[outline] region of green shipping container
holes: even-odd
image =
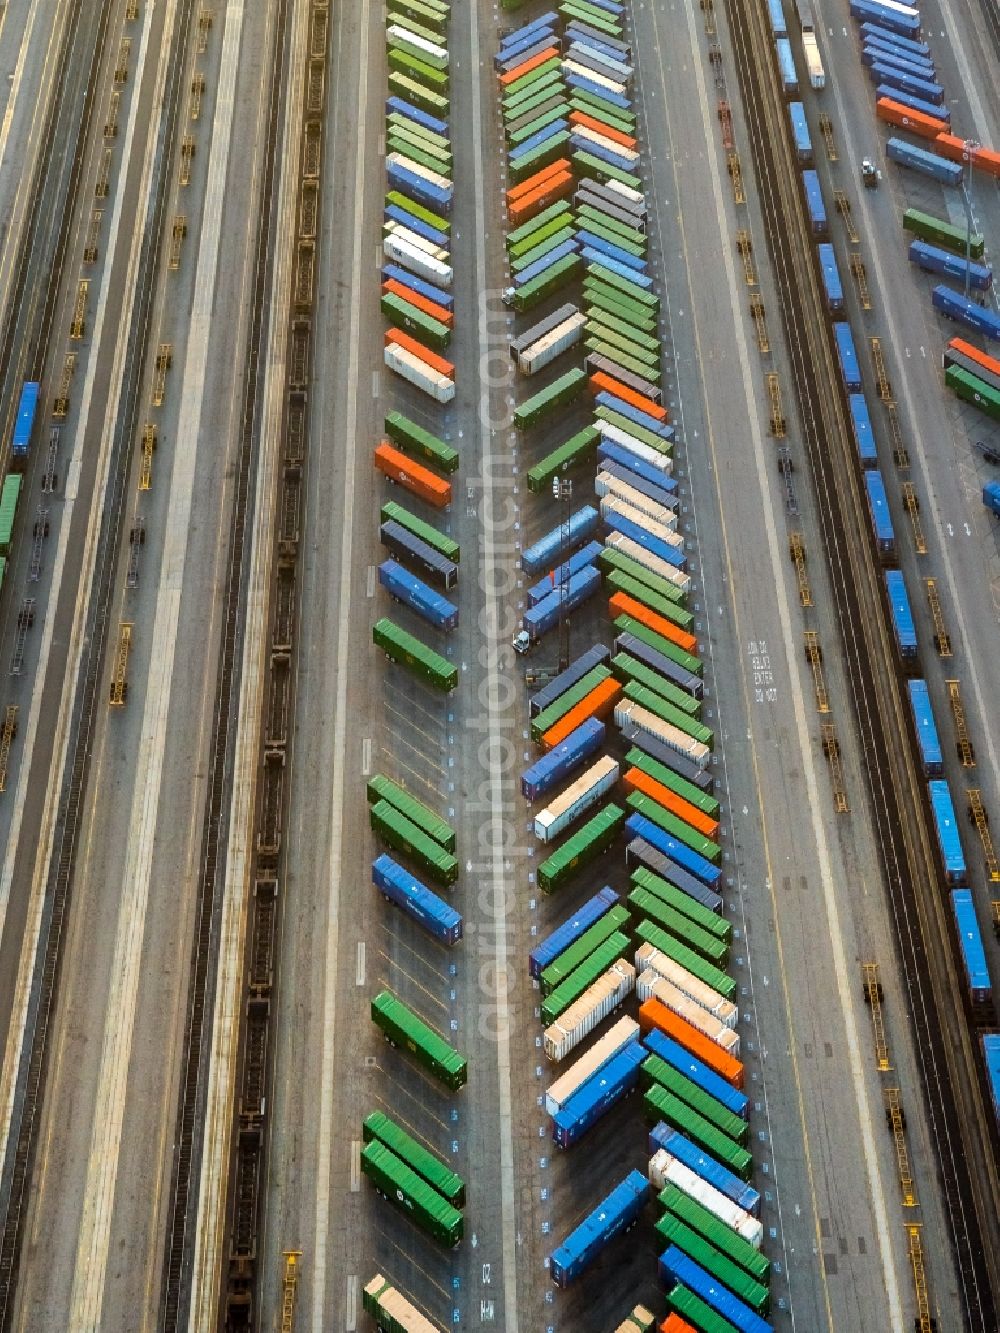
[[[564,233],[573,234],[572,217],[565,213],[551,219],[541,227],[534,230],[519,241],[511,244],[509,237],[507,248],[512,260],[518,260],[531,253],[552,237],[557,236],[564,237]]]
[[[532,95],[527,97],[512,109],[506,108],[502,111],[505,135],[509,144],[513,136],[534,119],[547,113],[557,106],[566,106],[564,91],[557,86],[547,85],[536,91],[532,90]]]
[[[680,687],[667,680],[650,667],[622,652],[612,662],[612,668],[618,678],[624,682],[633,681],[654,691],[672,705],[679,708],[692,717],[698,718],[701,708],[701,703]]]
[[[623,35],[622,25],[614,19],[608,11],[582,2],[577,3],[569,1],[558,7],[559,13],[567,23],[574,18],[607,35],[621,40]]]
[[[650,353],[654,352],[659,355],[661,344],[658,338],[645,332],[597,305],[586,305],[585,310],[588,329],[593,328],[600,335],[611,332],[630,339],[634,345]]]
[[[590,263],[588,267],[588,275],[597,282],[622,294],[640,306],[646,307],[650,311],[655,312],[659,310],[659,297],[654,293],[638,286],[633,282],[606,268],[598,263]]]
[[[710,818],[718,818],[721,806],[715,797],[679,775],[673,769],[648,755],[640,747],[633,747],[626,753],[625,762],[644,771],[653,778],[693,805]]]
[[[508,86],[502,97],[502,114],[507,118],[523,114],[525,106],[540,93],[544,92],[547,97],[565,91],[559,59],[551,59]]]
[[[441,96],[447,96],[449,92],[449,77],[445,71],[436,68],[424,60],[403,50],[394,48],[389,50],[387,57],[389,65],[392,70],[418,81]]]
[[[566,103],[562,103],[542,113],[508,136],[508,148],[514,148],[525,142],[535,134],[557,121],[565,119],[568,109]]]
[[[385,800],[450,853],[454,853],[456,849],[456,834],[447,822],[410,794],[404,787],[381,774],[376,774],[368,780],[366,790],[369,805]]]
[[[506,239],[507,248],[510,251],[541,229],[562,218],[572,221],[572,211],[570,206],[564,199],[551,205],[533,218],[509,233]]]
[[[965,225],[958,227],[914,208],[909,208],[904,213],[902,223],[903,230],[912,233],[925,240],[952,251],[964,258],[967,252],[967,241]],[[982,258],[984,251],[984,236],[975,232],[972,236],[968,252],[971,258],[978,261]]]
[[[555,234],[536,240],[531,238],[532,245],[525,252],[510,260],[511,274],[518,275],[547,254],[569,240],[574,239],[576,233],[571,226],[563,226]]]
[[[671,457],[673,450],[672,443],[643,426],[637,424],[613,409],[603,406],[598,406],[594,414],[598,419],[613,425],[667,457]]]
[[[430,0],[392,0],[394,10],[426,25],[441,38],[446,32],[449,16],[449,8],[434,3]]]
[[[643,585],[652,593],[683,609],[687,593],[668,579],[649,570],[637,560],[613,547],[608,547],[605,551],[606,559],[602,558],[601,563],[609,580],[616,573],[623,577]]]
[[[685,968],[730,1001],[736,1003],[737,984],[733,978],[719,967],[707,961],[705,956],[689,945],[668,927],[663,926],[652,920],[643,920],[638,923],[633,932],[641,943],[648,943]]]
[[[668,1213],[656,1225],[656,1229],[664,1239],[667,1245],[674,1244],[759,1315],[764,1316],[769,1312],[770,1304],[769,1291],[696,1232],[680,1220]]]
[[[361,1154],[361,1169],[385,1198],[413,1220],[420,1228],[439,1242],[453,1248],[459,1244],[463,1235],[463,1216],[382,1143],[374,1139],[366,1145]]]
[[[454,473],[459,466],[460,456],[457,450],[398,411],[393,411],[384,417],[384,426],[387,437],[406,453],[429,462],[445,473]]]
[[[578,254],[572,253],[565,256],[529,282],[517,289],[514,299],[514,307],[520,313],[531,309],[546,297],[576,277],[583,262]]]
[[[658,1055],[652,1054],[642,1063],[641,1072],[651,1083],[659,1084],[700,1114],[738,1144],[746,1146],[750,1128],[747,1123]]]
[[[1000,421],[1000,393],[986,382],[962,368],[952,364],[945,370],[945,384],[961,399],[977,407],[987,415]]]
[[[582,678],[536,715],[531,721],[531,738],[538,744],[544,734],[548,730],[601,683],[611,677],[611,671],[603,665],[598,665],[585,674]]]
[[[508,173],[511,183],[516,184],[522,182],[538,171],[565,155],[571,136],[569,131],[565,130],[554,135],[523,156],[508,164]]]
[[[421,1020],[408,1006],[387,990],[383,990],[371,1000],[371,1018],[391,1043],[407,1050],[426,1068],[450,1089],[457,1090],[467,1082],[467,1060],[444,1040],[439,1033]]]
[[[546,893],[554,892],[565,884],[577,868],[587,864],[608,849],[620,831],[625,821],[625,812],[613,803],[609,803],[577,832],[562,844],[538,866],[537,877],[540,888]]]
[[[630,893],[627,900],[637,916],[649,918],[651,922],[699,954],[717,969],[724,969],[728,962],[729,952],[728,945],[714,934],[702,928],[689,917],[669,905],[659,896],[643,888],[635,888]],[[696,975],[701,975],[691,966],[691,971]],[[637,926],[637,934],[642,936]]]
[[[588,353],[595,353],[606,358],[620,368],[659,386],[661,378],[661,372],[658,359],[654,362],[645,360],[639,356],[633,356],[599,337],[588,336],[583,343]]]
[[[620,932],[615,932],[549,994],[541,1006],[541,1017],[543,1025],[547,1027],[592,984],[628,953],[630,946],[629,938]]]
[[[390,659],[408,668],[438,689],[448,693],[458,686],[458,668],[387,618],[382,618],[373,625],[373,642],[385,652]]]
[[[5,477],[0,495],[0,554],[8,555],[10,551],[17,508],[23,483],[23,475],[11,473]]]
[[[752,1154],[735,1142],[678,1098],[658,1084],[653,1084],[644,1094],[644,1106],[647,1118],[653,1123],[663,1120],[696,1143],[745,1181],[751,1178],[753,1167]]]
[[[447,326],[422,311],[394,293],[387,293],[382,296],[380,302],[380,310],[394,325],[405,329],[424,345],[438,351],[443,351],[450,343],[451,331]]]
[[[631,809],[647,817],[672,836],[683,842],[689,847],[717,867],[721,862],[721,847],[645,794],[634,790],[628,796],[627,803]]]
[[[408,1299],[382,1275],[378,1273],[364,1288],[362,1299],[363,1308],[376,1321],[378,1328],[386,1333],[413,1333],[414,1328],[422,1327],[426,1333],[441,1333],[438,1328],[420,1314]],[[417,1320],[423,1321],[418,1325]]]
[[[636,867],[632,873],[632,886],[651,893],[722,942],[729,945],[732,935],[732,924],[725,918],[696,900],[673,884],[644,867]]]
[[[540,983],[542,997],[546,997],[614,933],[627,928],[630,918],[626,907],[618,906],[613,908],[590,927],[572,944],[541,972]]]
[[[711,750],[714,745],[714,735],[711,729],[696,721],[680,710],[675,708],[664,699],[640,685],[630,684],[623,689],[626,696],[652,712],[663,720],[678,728]]]
[[[658,340],[643,334],[641,330],[631,329],[624,333],[603,322],[601,316],[604,312],[599,312],[596,318],[588,316],[586,329],[587,335],[597,343],[602,343],[607,347],[618,349],[641,366],[637,373],[646,378],[658,382],[660,374],[660,346]],[[637,339],[647,337],[653,347],[643,346]],[[630,369],[628,362],[623,361],[619,363]]]
[[[596,305],[642,331],[652,336],[658,332],[658,320],[656,312],[651,310],[632,301],[624,293],[607,287],[603,284],[585,278],[583,284],[583,297],[586,305]]]
[[[684,1193],[678,1186],[669,1182],[657,1198],[661,1205],[711,1242],[714,1246],[736,1262],[758,1282],[764,1285],[769,1283],[771,1265],[767,1257],[698,1201]]]
[[[388,9],[386,19],[386,28],[395,27],[400,27],[438,46],[444,45],[441,38],[441,34],[430,24],[425,26],[419,22],[417,18],[409,15],[403,15]]]
[[[388,75],[389,94],[399,96],[414,105],[440,118],[448,117],[450,105],[448,98],[436,92],[420,81],[406,74],[393,70]]]
[[[408,138],[389,134],[386,141],[386,153],[397,153],[450,180],[450,165],[443,156],[430,151],[429,145],[421,145]]]
[[[560,376],[550,385],[530,397],[516,408],[514,414],[514,424],[519,429],[526,429],[558,408],[574,400],[585,387],[587,380],[586,372],[580,368],[574,368]],[[578,258],[574,256],[566,258]]]
[[[585,205],[579,212],[578,223],[592,234],[637,258],[642,258],[646,252],[646,239],[642,233],[634,231],[630,233],[623,227],[618,231],[613,230],[603,218],[599,211]],[[639,240],[633,239],[639,236]]]
[[[593,463],[601,436],[596,427],[588,426],[548,454],[527,472],[527,488],[534,494],[550,491],[552,480],[578,464]]]
[[[387,202],[403,209],[429,226],[446,233],[450,231],[451,225],[450,220],[434,212],[423,205],[416,202],[400,192],[392,189],[386,196]]]
[[[648,237],[638,226],[630,225],[588,203],[581,203],[577,209],[577,220],[582,224],[584,220],[602,228],[608,235],[608,239],[614,240],[617,244],[625,243],[636,248],[638,254],[645,255],[648,247]]]
[[[410,1136],[400,1125],[381,1111],[374,1111],[367,1116],[362,1124],[364,1143],[377,1139],[426,1181],[456,1209],[461,1209],[465,1203],[465,1186],[461,1178],[449,1168],[445,1162]]]
[[[369,809],[370,825],[390,846],[410,857],[437,883],[446,886],[453,884],[458,878],[459,864],[454,856],[386,800],[379,800]]]
[[[572,107],[596,118],[603,118],[606,123],[635,137],[637,120],[635,114],[612,104],[598,94],[588,89],[577,88],[572,91],[571,102]]]
[[[620,169],[585,151],[575,149],[570,156],[575,175],[579,178],[584,177],[594,179],[606,185],[609,181],[616,181],[636,191],[642,191],[643,183],[640,177]]]
[[[644,583],[628,575],[616,571],[609,575],[607,582],[614,590],[626,593],[660,615],[687,631],[691,631],[694,621],[693,615],[684,608],[677,605],[672,599],[659,596]]]
[[[669,1307],[694,1327],[700,1333],[734,1333],[732,1324],[723,1318],[703,1300],[681,1284],[677,1284],[669,1293],[667,1298]]]
[[[460,548],[459,544],[397,502],[389,501],[382,506],[380,513],[380,522],[396,521],[457,565],[460,561]]]
[[[623,615],[615,618],[614,625],[618,633],[630,633],[649,646],[662,653],[695,676],[701,677],[703,673],[703,666],[699,658],[687,652],[632,617]]]

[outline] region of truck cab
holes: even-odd
[[[864,186],[869,189],[877,188],[881,178],[881,173],[870,159],[864,157],[861,164],[861,173]]]
[[[521,655],[526,655],[529,651],[532,645],[532,641],[527,631],[522,630],[514,634],[512,641],[512,646],[515,652]]]

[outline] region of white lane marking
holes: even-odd
[[[357,1274],[348,1275],[347,1282],[346,1312],[345,1327],[346,1333],[356,1333],[357,1327],[359,1278]]]
[[[354,506],[346,502],[343,515],[339,617],[336,661],[341,664],[337,680],[329,865],[327,875],[329,890],[325,966],[323,1037],[315,1216],[315,1261],[312,1297],[312,1333],[324,1333],[326,1326],[326,1294],[331,1197],[337,969],[339,937],[339,905],[343,847],[342,834],[347,714],[347,669],[351,620],[351,557],[353,548]],[[355,130],[355,158],[352,283],[351,287],[347,407],[344,437],[344,474],[350,489],[356,468],[357,390],[359,371],[361,288],[361,266],[358,260],[363,229],[367,143],[366,107],[369,63],[369,31],[367,22],[362,27],[359,61],[358,115]]]
[[[375,596],[376,586],[376,567],[373,565],[367,567],[366,584],[366,596],[370,599]]]
[[[362,743],[362,776],[367,777],[371,775],[372,753],[372,738],[365,738]]]
[[[357,948],[356,977],[356,985],[360,987],[365,984],[366,966],[366,946],[364,941],[359,941]]]
[[[361,1144],[360,1140],[352,1140],[351,1145],[350,1187],[351,1193],[357,1193],[360,1189],[361,1165],[360,1166],[361,1150]]]

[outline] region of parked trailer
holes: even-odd
[[[677,1041],[661,1032],[658,1028],[650,1028],[643,1039],[648,1050],[663,1062],[672,1067],[713,1098],[734,1116],[747,1122],[749,1101],[748,1097],[693,1055]],[[673,969],[673,974],[681,973],[686,979],[685,984],[701,986],[697,978],[648,945],[643,945],[639,952],[657,958],[661,966]]]
[[[543,1000],[540,1012],[543,1025],[550,1026],[575,1001],[607,971],[613,971],[620,967],[626,977],[635,971],[626,958],[629,948],[628,936],[617,930],[604,941],[566,978]]]
[[[878,84],[887,84],[890,88],[897,89],[937,106],[944,101],[944,89],[942,85],[906,72],[890,62],[875,61],[869,71],[870,77]],[[936,119],[931,116],[927,119]]]
[[[718,887],[722,872],[709,858],[694,850],[685,842],[668,831],[658,817],[654,818],[643,810],[638,810],[634,808],[626,823],[627,832],[634,837],[638,836],[649,842],[665,856],[695,876],[711,889]]]
[[[467,1082],[467,1060],[444,1040],[442,1036],[422,1020],[408,1006],[387,990],[382,990],[371,1000],[371,1018],[392,1044],[405,1048],[426,1068],[450,1089],[456,1091]]]
[[[963,883],[967,877],[967,868],[960,840],[955,812],[947,782],[942,779],[933,779],[927,784],[937,839],[945,870],[946,882],[950,885]]]
[[[783,11],[782,0],[768,0],[768,10],[772,36],[777,39],[787,37],[788,31]]]
[[[383,1112],[373,1110],[362,1122],[362,1136],[365,1143],[376,1140],[384,1144],[451,1204],[456,1210],[465,1206],[465,1186],[462,1178],[450,1169],[443,1160],[415,1140],[396,1122]]]
[[[616,1022],[607,1033],[592,1046],[549,1086],[545,1094],[545,1110],[548,1115],[554,1116],[586,1081],[602,1070],[615,1055],[639,1038],[639,1024],[631,1017],[623,1017]]]
[[[548,1059],[557,1064],[601,1022],[632,993],[635,983],[635,971],[629,962],[623,958],[590,985],[578,999],[561,1013],[556,1021],[548,1025],[543,1034],[543,1049]]]
[[[373,625],[373,641],[392,660],[405,666],[441,691],[449,692],[458,686],[458,670],[456,666],[429,648],[416,638],[387,618],[382,618]]]
[[[933,80],[935,76],[935,67],[932,59],[903,51],[879,40],[872,39],[865,42],[862,49],[861,60],[864,65],[869,68],[878,63],[883,63],[903,72],[912,74],[928,80]],[[932,104],[932,109],[928,114],[937,115],[936,104]],[[891,88],[885,95],[893,97],[897,91]]]
[[[389,96],[386,101],[386,117],[395,114],[401,115],[434,133],[447,137],[449,133],[449,126],[448,121],[433,116],[408,102],[403,98],[396,96]]]
[[[676,765],[679,756],[674,752],[668,750],[664,760],[652,755],[637,745],[626,751],[625,762],[642,771],[695,808],[708,819],[717,820],[721,809],[719,802],[713,795],[681,773]]]
[[[360,1159],[361,1171],[371,1180],[379,1193],[436,1240],[453,1248],[459,1244],[463,1235],[464,1223],[462,1213],[456,1209],[410,1167],[377,1139],[372,1139],[362,1150]]]
[[[941,132],[934,142],[939,152],[953,161],[963,163],[968,159],[969,150],[964,139],[947,132]],[[972,167],[985,173],[995,179],[1000,176],[1000,152],[983,146],[972,148],[971,157]]]
[[[411,795],[403,786],[381,774],[376,774],[367,780],[366,794],[368,802],[371,806],[381,800],[385,800],[451,854],[456,851],[456,836],[451,826],[431,809]]]
[[[442,287],[428,283],[406,269],[396,264],[386,264],[382,270],[383,282],[394,281],[418,293],[436,305],[452,312],[454,303],[453,294]]]
[[[674,1132],[662,1122],[649,1133],[648,1150],[652,1154],[649,1164],[649,1179],[654,1188],[660,1190],[659,1201],[669,1207],[675,1191],[685,1199],[693,1202],[759,1253],[763,1238],[762,1224],[745,1209],[736,1204],[729,1196],[705,1179],[694,1169],[660,1145]]]
[[[574,610],[598,591],[601,585],[600,573],[593,566],[589,566],[577,574],[573,575],[565,586],[554,591],[541,601],[524,612],[521,625],[532,643],[536,642],[558,624],[562,615]]]
[[[393,560],[386,560],[378,568],[378,581],[396,601],[403,602],[434,627],[446,631],[454,629],[458,623],[458,608],[441,594]]]
[[[590,538],[597,526],[599,519],[597,511],[591,506],[583,506],[572,514],[567,524],[554,528],[522,552],[521,565],[526,573],[533,575],[552,565],[556,557]]]
[[[984,265],[969,261],[945,249],[917,239],[910,243],[908,254],[910,261],[916,264],[925,271],[943,274],[962,282],[968,277],[970,286],[978,290],[989,290],[992,286],[992,269]]]
[[[447,886],[454,883],[458,876],[458,863],[454,855],[388,801],[380,798],[369,808],[369,818],[373,830],[393,847],[418,863],[437,883]]]
[[[517,428],[523,430],[528,428],[563,405],[573,401],[584,387],[586,380],[586,373],[581,368],[574,368],[560,376],[551,384],[519,405],[514,411],[514,423]]]
[[[604,723],[592,717],[578,727],[572,734],[524,771],[521,780],[521,791],[527,800],[534,801],[571,773],[603,744],[606,731]]]
[[[620,614],[614,621],[616,632],[631,634],[659,652],[670,658],[692,674],[700,678],[703,674],[703,666],[699,657],[683,649],[668,637],[658,633],[636,618],[627,614]]]
[[[541,972],[539,979],[542,996],[545,1000],[554,991],[613,936],[628,929],[630,918],[629,910],[620,904],[612,907],[597,920],[564,951]]]
[[[376,468],[391,480],[400,484],[439,509],[450,503],[452,491],[451,484],[410,459],[384,441],[374,451],[373,460]]]
[[[663,1239],[699,1265],[714,1280],[720,1283],[756,1314],[762,1316],[769,1312],[770,1300],[768,1288],[754,1279],[726,1254],[681,1219],[667,1212],[656,1225],[656,1230]]]
[[[557,1146],[565,1150],[580,1140],[584,1135],[608,1110],[636,1087],[639,1079],[639,1070],[645,1056],[644,1047],[637,1041],[633,1041],[621,1051],[600,1071],[589,1079],[564,1105],[552,1118],[552,1137]]]
[[[891,162],[896,162],[936,181],[940,181],[942,185],[962,185],[962,167],[956,162],[952,162],[913,144],[906,143],[903,139],[890,139],[885,146],[886,155]],[[947,271],[938,268],[937,272]]]
[[[459,544],[435,527],[421,519],[403,506],[393,501],[388,501],[381,507],[380,516],[383,523],[395,522],[399,524],[445,557],[457,565],[460,561],[460,548]]]
[[[946,385],[959,397],[975,406],[995,420],[1000,420],[1000,389],[994,384],[989,383],[978,375],[954,365],[948,368],[945,375]]]
[[[381,1274],[377,1274],[366,1285],[362,1294],[363,1309],[372,1316],[378,1328],[386,1333],[442,1333],[441,1329],[426,1318],[408,1301],[406,1297]]]
[[[949,250],[964,257],[968,249],[969,258],[979,261],[983,258],[985,243],[983,236],[977,233],[967,237],[965,228],[956,226],[916,209],[911,208],[904,211],[902,223],[903,229],[929,243]]]
[[[524,374],[533,375],[555,360],[559,356],[579,342],[583,335],[585,318],[581,312],[574,312],[554,328],[517,354],[518,367]]]
[[[940,116],[932,116],[916,110],[894,98],[882,96],[876,99],[876,118],[884,122],[900,127],[921,138],[932,141],[948,129],[948,122]]]
[[[549,489],[553,480],[579,464],[593,462],[600,434],[595,426],[588,426],[575,434],[567,441],[548,454],[537,464],[528,471],[526,480],[529,491],[539,494]]]
[[[448,944],[455,944],[462,936],[462,917],[457,911],[385,853],[375,860],[372,870],[373,882],[386,898],[399,906],[437,938]]]
[[[597,561],[603,549],[599,542],[591,541],[573,554],[569,559],[550,571],[537,583],[531,586],[527,592],[528,607],[533,607],[557,590],[564,586],[572,577]]]
[[[707,959],[667,926],[663,926],[654,921],[642,920],[635,926],[634,935],[643,944],[648,944],[692,973],[700,980],[732,1002],[737,998],[737,986],[735,980],[720,967]],[[636,845],[630,842],[629,851]],[[631,865],[632,861],[627,855],[627,861]]]
[[[595,644],[572,663],[568,668],[553,679],[540,691],[529,699],[529,716],[535,718],[586,676],[594,668],[608,665],[610,661],[610,652],[604,645]]]
[[[431,578],[443,588],[450,589],[457,584],[457,566],[432,547],[397,522],[390,521],[380,524],[380,541],[397,556],[417,564]]]
[[[921,29],[919,13],[916,9],[902,5],[892,4],[887,0],[850,0],[849,10],[852,17],[862,21],[876,24],[883,28],[912,40],[919,39]]]
[[[887,98],[909,109],[919,113],[932,119],[940,119],[950,124],[951,118],[951,112],[946,104],[936,106],[901,90],[892,88],[885,84],[879,84],[876,89],[876,100]]]
[[[995,1117],[1000,1125],[1000,1033],[995,1032],[983,1033],[980,1038],[987,1074],[987,1078],[990,1088]]]
[[[907,681],[909,697],[925,775],[932,777],[940,775],[943,769],[943,756],[926,682],[922,679]]]
[[[535,817],[534,826],[535,835],[543,842],[549,842],[582,815],[617,783],[619,775],[619,767],[616,761],[609,756],[605,756],[595,764],[544,810]]]
[[[620,832],[625,822],[625,811],[610,801],[606,806],[540,864],[537,869],[537,881],[543,893],[555,892],[567,882],[578,868],[587,864],[608,849]]]
[[[591,926],[620,902],[619,895],[609,887],[605,887],[586,902],[583,907],[562,923],[529,953],[529,975],[536,980],[541,976],[542,971],[574,944]]]
[[[811,229],[815,236],[825,236],[828,232],[828,218],[818,175],[815,170],[807,170],[802,173],[803,179],[803,184],[810,221]]]
[[[691,587],[691,576],[678,569],[668,561],[660,558],[621,532],[611,531],[606,538],[605,551],[609,558],[613,554],[623,559],[614,562],[616,566],[625,569],[641,580],[648,580],[652,586],[657,587],[664,582],[670,584],[681,596],[686,596]],[[645,654],[633,654],[648,665],[668,676],[674,683],[686,688],[686,684],[671,671],[663,672],[658,664],[648,660]]]
[[[952,364],[977,377],[1000,393],[1000,359],[992,357],[961,338],[954,338],[949,341],[942,358],[942,369],[947,370]]]
[[[889,512],[889,501],[885,491],[885,483],[878,468],[869,468],[865,475],[865,489],[868,494],[868,511],[871,517],[876,546],[880,555],[890,557],[896,554],[896,536],[892,524],[892,517]]]
[[[418,355],[413,348],[404,346],[395,341],[387,342],[384,349],[384,362],[388,368],[417,387],[440,403],[450,402],[455,396],[455,380],[428,364],[424,356]]]
[[[549,1266],[553,1281],[560,1288],[566,1288],[583,1272],[614,1238],[631,1228],[637,1220],[650,1196],[650,1185],[640,1172],[633,1170],[583,1221],[550,1256]]]
[[[772,1333],[772,1326],[759,1316],[755,1311],[674,1244],[670,1246],[660,1258],[658,1268],[661,1282],[672,1289],[667,1299],[675,1308],[689,1304],[684,1298],[675,1302],[674,1293],[678,1288],[692,1293],[741,1333]]]
[[[942,285],[934,288],[932,292],[932,305],[947,317],[975,330],[991,340],[1000,341],[1000,316],[992,309],[986,306],[981,306],[974,300],[967,300],[962,294]]]
[[[657,873],[644,866],[632,868],[631,884],[654,894],[700,926],[705,931],[726,943],[732,942],[733,926],[722,914],[723,900],[720,895],[707,887],[669,858],[664,857],[666,863]]]
[[[728,1197],[740,1208],[753,1217],[758,1217],[760,1208],[760,1194],[753,1186],[737,1177],[733,1172],[706,1154],[680,1132],[660,1123],[651,1131],[649,1140],[652,1150],[662,1148]]]
[[[720,1252],[726,1255],[759,1283],[765,1286],[769,1283],[771,1268],[769,1259],[736,1229],[728,1225],[713,1211],[673,1182],[668,1180],[657,1199],[667,1211],[665,1215],[675,1217],[707,1240]]]
[[[863,41],[875,39],[901,52],[908,52],[913,55],[927,57],[932,53],[929,45],[923,42],[913,40],[901,35],[878,23],[866,21],[862,23],[859,31]]]

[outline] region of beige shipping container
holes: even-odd
[[[543,1048],[547,1057],[554,1062],[559,1062],[635,989],[635,968],[626,960],[622,958],[594,982],[543,1034]]]
[[[638,1023],[632,1018],[622,1016],[613,1027],[549,1087],[545,1095],[545,1107],[547,1115],[554,1116],[583,1083],[599,1070],[630,1042],[639,1037],[640,1029]]]
[[[614,707],[614,720],[627,739],[633,739],[638,732],[644,732],[661,740],[671,748],[684,755],[701,768],[706,768],[710,753],[708,746],[660,718],[631,699],[623,698]]]
[[[673,531],[677,525],[677,517],[676,512],[651,499],[643,493],[614,475],[602,470],[598,472],[595,482],[595,493],[601,498],[610,496],[638,510],[652,520]]]
[[[645,568],[670,582],[682,592],[688,592],[691,582],[690,575],[676,568],[660,557],[648,551],[637,542],[622,533],[610,531],[605,540],[605,546],[630,557]]]
[[[635,965],[639,979],[650,968],[669,981],[727,1027],[735,1029],[738,1018],[738,1007],[689,971],[651,944],[645,942],[636,953]]]
[[[620,516],[667,544],[679,549],[683,548],[683,538],[636,507],[612,496],[608,496],[600,500],[600,509],[602,516],[612,513]]]
[[[685,1020],[735,1058],[739,1058],[740,1040],[738,1033],[721,1022],[654,969],[648,968],[640,977],[636,988],[641,1003],[653,996],[673,1012]]]

